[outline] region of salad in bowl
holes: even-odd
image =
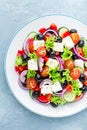
[[[17,72],[18,76],[18,81],[19,87],[25,91],[29,91],[29,95],[31,96],[32,100],[38,101],[42,103],[50,104],[52,107],[56,107],[59,105],[66,105],[64,104],[75,102],[83,98],[87,90],[87,42],[86,38],[81,37],[79,33],[76,29],[68,29],[70,28],[64,26],[60,27],[54,23],[51,23],[48,28],[42,27],[36,32],[36,31],[29,32],[29,33],[26,37],[22,47],[21,50],[18,50],[17,53],[15,60],[15,71]]]

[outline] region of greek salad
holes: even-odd
[[[15,71],[17,72],[18,76],[18,83],[20,88],[21,86],[21,89],[29,91],[29,94],[33,100],[40,101],[38,102],[50,104],[51,106],[56,107],[59,105],[63,105],[69,103],[75,102],[83,98],[87,90],[87,42],[86,38],[80,36],[79,31],[78,33],[76,29],[68,29],[70,28],[64,26],[60,27],[55,24],[56,23],[51,23],[48,28],[44,27],[40,28],[37,32],[33,31],[29,33],[26,37],[25,41],[23,42],[23,46],[20,51],[18,49],[15,61]]]

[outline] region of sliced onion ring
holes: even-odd
[[[55,57],[60,64],[62,70],[63,68],[64,70],[64,63],[62,59],[60,59],[62,58],[58,56],[56,57]]]
[[[82,61],[87,61],[87,58],[82,57],[77,51],[75,47],[72,48],[73,51],[79,59],[84,60]]]
[[[38,65],[40,73],[43,69],[44,63],[44,59],[43,58],[39,58],[38,61]]]
[[[44,36],[46,33],[53,32],[57,37],[58,35],[59,34],[55,31],[51,29],[46,30],[43,34]]]
[[[20,77],[18,80],[18,84],[21,89],[25,90],[29,90],[29,88],[28,88],[22,84],[21,80],[20,82]]]
[[[27,70],[26,70],[22,71],[22,72],[19,77],[21,82],[24,83],[25,83],[26,78],[25,77],[27,73]]]
[[[43,86],[47,83],[50,85],[52,85],[52,81],[49,79],[44,79],[40,84],[40,88]]]

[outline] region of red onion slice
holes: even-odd
[[[59,34],[55,31],[51,29],[46,30],[43,34],[44,36],[46,33],[53,32],[57,37],[58,35]]]
[[[44,59],[43,58],[39,58],[38,61],[38,65],[40,73],[43,69],[44,63]]]
[[[27,73],[27,70],[26,70],[22,71],[22,72],[19,77],[21,82],[24,83],[25,83],[26,78],[25,77]]]
[[[52,81],[50,79],[47,79],[43,80],[40,84],[40,88],[45,85],[47,84],[52,85]]]
[[[26,38],[23,45],[23,48],[26,55],[28,54],[27,46],[28,42],[27,44],[27,38]]]
[[[21,89],[25,90],[29,90],[29,88],[28,88],[24,85],[23,84],[20,80],[20,77],[18,80],[18,84]]]
[[[87,61],[87,58],[82,57],[77,51],[75,47],[72,48],[73,51],[79,59],[84,60],[82,61]]]
[[[61,69],[64,69],[64,62],[61,57],[57,56],[58,57],[55,57],[60,64]]]

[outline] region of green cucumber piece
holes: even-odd
[[[37,32],[31,32],[28,34],[28,38],[32,38],[37,39],[36,36],[37,36]]]
[[[72,92],[66,92],[64,95],[64,99],[68,102],[73,102],[75,100],[76,96],[76,94]]]
[[[61,37],[62,37],[63,34],[67,31],[68,31],[70,30],[66,27],[63,27],[59,28],[58,32]]]

